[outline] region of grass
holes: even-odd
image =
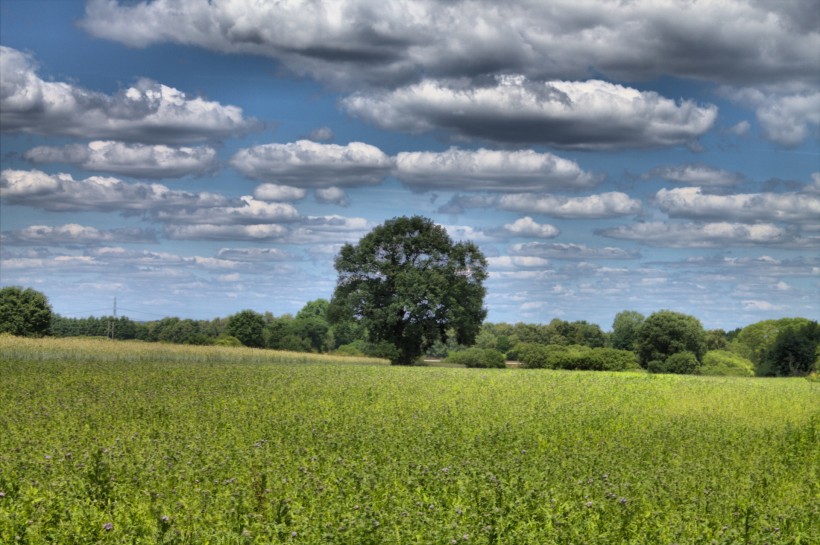
[[[820,384],[804,380],[663,376],[623,373],[392,367],[371,361],[223,348],[177,347],[98,341],[0,339],[0,543],[245,543],[668,544],[806,544],[820,542],[820,439]]]

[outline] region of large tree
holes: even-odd
[[[665,362],[670,356],[682,352],[691,352],[697,360],[701,362],[706,350],[706,334],[700,321],[692,316],[668,310],[663,310],[654,313],[647,318],[641,326],[636,341],[636,346],[641,366],[646,368],[650,362]]]
[[[9,333],[17,336],[40,337],[50,334],[52,310],[47,298],[43,293],[29,288],[24,289],[16,286],[10,286],[0,289],[0,333]]]
[[[345,244],[334,262],[339,277],[329,312],[332,321],[356,320],[366,328],[370,341],[380,345],[390,344],[395,348],[390,357],[392,363],[410,365],[437,340],[446,341],[449,333],[454,332],[457,342],[467,345],[472,344],[486,314],[483,306],[487,261],[476,245],[470,242],[454,243],[443,228],[422,216],[394,218],[377,227],[355,245]]]

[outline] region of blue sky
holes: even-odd
[[[30,286],[47,294],[56,312],[69,316],[104,315],[117,297],[121,313],[143,321],[164,316],[214,318],[248,308],[280,314],[296,312],[307,300],[330,297],[336,281],[333,259],[341,244],[355,241],[384,220],[401,215],[423,214],[447,228],[453,238],[475,240],[490,261],[486,303],[490,321],[588,320],[608,329],[618,311],[671,309],[695,315],[708,327],[729,329],[783,315],[820,319],[820,15],[816,0],[769,3],[745,1],[530,2],[359,1],[254,3],[241,1],[161,0],[150,2],[1,0],[0,5],[0,284]]]

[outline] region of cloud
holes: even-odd
[[[357,92],[342,100],[343,107],[351,114],[386,129],[416,133],[443,130],[462,138],[474,138],[503,143],[524,144],[542,144],[561,148],[597,150],[670,146],[690,143],[708,131],[714,124],[718,108],[713,105],[700,106],[691,101],[676,102],[651,91],[642,91],[599,80],[537,82],[518,76],[498,76],[493,84],[479,87],[468,86],[466,82],[429,80],[390,91],[369,91]]]
[[[745,178],[742,173],[734,173],[721,169],[701,164],[689,164],[685,165],[657,167],[642,175],[642,179],[649,179],[658,177],[671,182],[704,187],[725,187],[739,184],[744,182]]]
[[[489,234],[483,231],[467,225],[441,225],[447,232],[451,238],[457,241],[462,241],[479,242],[493,240],[493,237]]]
[[[286,203],[259,201],[250,196],[242,196],[239,204],[235,206],[213,207],[185,210],[156,210],[152,217],[159,221],[176,224],[202,225],[257,226],[278,223],[298,221],[301,216],[295,207]]]
[[[820,196],[806,193],[759,193],[724,195],[713,195],[703,194],[701,188],[689,188],[661,189],[656,195],[656,200],[659,207],[671,217],[678,218],[733,221],[738,222],[779,222],[815,224],[820,216]]]
[[[199,209],[230,205],[232,201],[221,195],[207,192],[196,193],[172,190],[163,184],[128,183],[116,178],[94,176],[81,180],[76,180],[69,174],[62,173],[50,175],[38,170],[27,171],[7,169],[0,172],[0,198],[8,204],[29,206],[51,211],[74,212],[85,211],[139,213],[161,210]]]
[[[227,106],[198,97],[190,97],[181,91],[148,79],[140,79],[134,85],[111,96],[78,87],[68,83],[44,81],[36,73],[34,63],[29,55],[8,47],[0,46],[0,125],[3,131],[152,143],[175,144],[222,139],[243,134],[258,128],[259,124],[255,119],[243,117],[242,109],[235,106]]]
[[[90,245],[97,245],[117,243],[156,243],[157,239],[155,231],[149,229],[129,228],[123,228],[107,230],[101,230],[94,227],[75,224],[66,224],[61,226],[33,225],[22,229],[0,233],[0,241],[5,245],[32,245],[55,246]]]
[[[725,87],[720,90],[723,94],[742,104],[755,108],[757,118],[764,130],[765,136],[772,141],[788,148],[798,146],[811,136],[816,139],[820,125],[820,91],[816,91],[817,83],[812,86],[794,91],[787,86],[780,88],[773,86],[765,86],[761,88],[739,88]],[[818,65],[813,69],[818,74]]]
[[[585,188],[596,185],[602,178],[583,171],[575,162],[547,153],[540,153],[530,150],[509,151],[480,149],[475,151],[452,148],[444,152],[401,152],[396,157],[396,169],[394,175],[407,185],[416,190],[445,190],[450,189],[498,191],[518,191]]]
[[[652,246],[679,248],[713,248],[743,246],[773,246],[778,247],[811,246],[812,242],[798,239],[785,229],[769,223],[749,224],[725,222],[703,223],[676,223],[648,222],[599,230],[597,234],[616,239],[636,241]]]
[[[526,216],[513,221],[513,223],[504,225],[504,230],[508,233],[517,236],[543,238],[553,238],[559,235],[560,231],[558,228],[548,224],[539,224],[530,217]]]
[[[290,232],[285,226],[276,224],[242,225],[210,224],[176,225],[165,225],[164,233],[166,237],[173,240],[199,240],[222,241],[246,241],[261,242],[280,241]]]
[[[816,81],[816,52],[820,46],[820,16],[813,1],[775,2],[728,1],[693,4],[687,1],[610,3],[587,0],[542,3],[517,0],[502,3],[424,0],[377,2],[369,0],[339,0],[332,2],[264,2],[172,0],[139,3],[93,0],[87,4],[82,27],[95,36],[139,47],[168,42],[193,45],[225,53],[249,53],[275,58],[292,71],[339,85],[397,85],[417,78],[422,74],[438,77],[471,77],[500,72],[519,72],[534,78],[583,78],[598,72],[620,80],[651,79],[666,75],[736,84],[763,84],[773,81]]]
[[[533,256],[546,258],[559,259],[585,260],[590,259],[636,259],[640,256],[638,252],[615,247],[590,247],[583,244],[530,242],[514,244],[511,249],[514,254],[521,256]]]
[[[267,183],[258,186],[254,191],[254,197],[261,200],[270,201],[297,201],[303,199],[306,195],[306,189],[289,186]]]
[[[34,163],[65,163],[78,165],[86,170],[105,172],[143,178],[176,178],[188,175],[202,175],[214,169],[216,165],[216,150],[211,147],[172,147],[161,145],[130,144],[112,141],[92,141],[86,145],[72,144],[61,147],[38,146],[24,153],[22,157]]]
[[[349,202],[346,193],[341,189],[337,187],[330,187],[326,188],[317,188],[315,191],[317,201],[327,204],[336,204],[342,206],[348,206]]]
[[[388,175],[393,167],[393,160],[376,147],[360,142],[352,142],[348,145],[322,144],[306,140],[300,140],[292,143],[282,144],[273,143],[242,149],[233,156],[230,161],[231,165],[246,176],[253,179],[304,188],[352,187],[378,184]]]
[[[324,126],[319,128],[312,131],[309,136],[308,139],[315,142],[328,142],[334,140],[334,134],[331,128]]]
[[[540,257],[530,256],[498,256],[487,258],[488,264],[491,269],[505,269],[528,268],[542,268],[546,267],[550,264],[549,260]]]
[[[260,262],[283,261],[288,261],[293,259],[292,255],[284,251],[277,248],[221,248],[215,256],[219,259],[244,262]]]
[[[609,192],[585,197],[570,197],[554,195],[512,194],[500,196],[496,204],[499,209],[518,212],[548,215],[554,217],[571,219],[588,218],[604,218],[638,213],[641,209],[640,201],[633,199],[624,193],[618,192]]]

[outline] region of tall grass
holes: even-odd
[[[804,380],[665,376],[623,373],[390,367],[382,365],[306,365],[297,360],[225,359],[163,359],[114,353],[139,344],[90,343],[71,360],[48,340],[20,344],[3,339],[0,366],[0,543],[147,543],[532,544],[811,544],[820,542],[820,384]]]

